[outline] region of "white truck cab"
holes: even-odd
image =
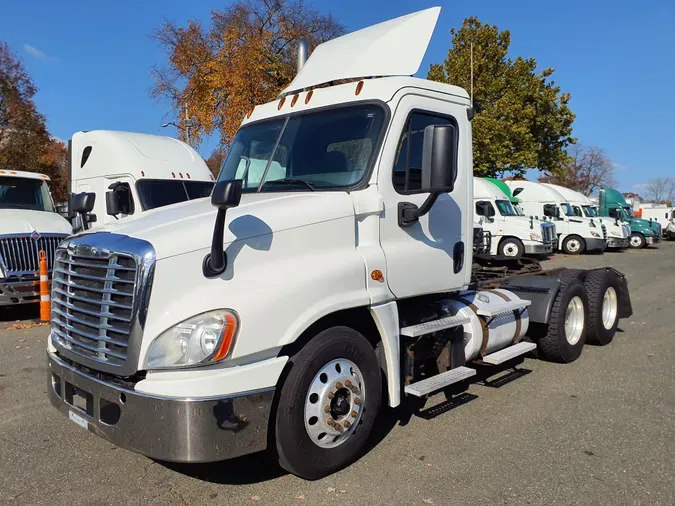
[[[455,86],[409,77],[418,71],[441,9],[431,8],[357,31],[319,45],[278,99],[255,107],[246,117],[232,143],[210,198],[183,202],[74,236],[58,249],[55,260],[68,274],[54,276],[48,359],[51,403],[72,421],[118,445],[165,461],[191,462],[220,461],[267,448],[285,469],[310,480],[330,474],[354,461],[365,447],[382,403],[397,407],[405,397],[422,398],[451,386],[460,387],[481,368],[512,364],[537,347],[540,357],[569,363],[579,356],[587,339],[607,344],[613,338],[618,320],[632,314],[625,277],[611,269],[547,272],[531,259],[497,259],[502,264],[481,269],[472,253],[474,232],[471,118],[473,113],[467,91]],[[526,265],[529,275],[516,275],[510,267]]]
[[[558,238],[558,249],[568,254],[574,255],[589,251],[604,251],[607,246],[607,236],[606,227],[602,224],[591,219],[577,217],[571,205],[560,192],[548,185],[524,180],[505,181],[511,189],[515,197],[520,199],[523,209],[528,216],[555,221]]]
[[[53,256],[58,244],[72,233],[71,224],[56,212],[48,186],[49,176],[39,173],[9,170],[0,170],[0,306],[39,302],[39,292],[37,282],[39,278],[39,251],[44,250],[47,255],[48,269],[51,276]]]
[[[554,241],[555,228],[553,224],[518,215],[507,195],[494,185],[482,178],[474,177],[474,198],[475,212],[484,230],[490,232],[491,238],[491,254],[513,257],[520,257],[525,254],[534,255],[547,255],[553,251],[554,243],[557,243],[557,236]]]
[[[597,207],[591,199],[579,192],[558,185],[543,183],[544,185],[557,191],[568,201],[577,217],[584,218],[603,224],[607,230],[607,248],[618,249],[627,249],[630,245],[630,235],[631,237],[630,225],[625,222],[621,219],[604,218],[600,217]]]
[[[139,215],[145,211],[193,199],[209,197],[215,179],[205,162],[195,150],[185,143],[170,137],[120,131],[97,130],[75,133],[69,143],[70,163],[70,187],[73,194],[85,192],[95,194],[94,206],[88,219],[96,228],[119,220]],[[81,229],[81,216],[75,219],[75,230]]]

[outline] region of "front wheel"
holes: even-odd
[[[585,249],[585,242],[580,236],[572,235],[565,238],[562,245],[562,248],[565,253],[571,255],[577,255],[582,253]]]
[[[319,479],[345,467],[358,456],[372,430],[382,400],[382,383],[377,356],[371,344],[362,334],[348,327],[333,327],[319,333],[291,359],[291,369],[281,389],[275,420],[275,442],[280,465],[291,473],[306,479]]]
[[[631,237],[630,238],[630,247],[634,249],[641,249],[645,247],[646,245],[646,241],[645,237],[641,234],[636,232],[637,233],[632,233]]]
[[[499,254],[505,256],[515,258],[519,258],[523,256],[524,252],[524,248],[523,244],[519,239],[515,238],[507,238],[500,242],[499,249]]]

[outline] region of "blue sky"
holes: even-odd
[[[449,28],[460,26],[464,18],[472,15],[512,32],[511,54],[535,57],[541,66],[555,67],[555,81],[572,94],[572,108],[576,113],[575,134],[582,143],[602,146],[617,166],[616,175],[621,191],[635,191],[651,177],[675,175],[675,102],[671,99],[675,83],[675,4],[672,0],[616,1],[570,0],[566,2],[475,0],[471,2],[379,0],[371,1],[344,0],[340,1],[315,0],[314,5],[321,10],[330,10],[350,31],[423,8],[441,4],[444,8],[419,75],[425,76],[430,64],[444,60],[450,44]],[[58,138],[67,139],[76,131],[103,128],[173,135],[176,131],[160,127],[169,106],[149,98],[151,65],[165,63],[165,56],[150,35],[166,18],[183,24],[193,17],[208,23],[211,8],[223,8],[228,2],[142,0],[109,2],[35,0],[31,2],[8,2],[0,19],[0,39],[7,41],[21,58],[40,89],[36,98],[39,109],[47,116],[49,130]],[[214,144],[208,142],[199,149],[207,156]]]

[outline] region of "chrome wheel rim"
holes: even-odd
[[[604,294],[602,308],[602,314],[603,326],[608,330],[612,328],[615,322],[618,311],[618,299],[616,291],[613,287],[608,287]]]
[[[567,242],[567,247],[570,252],[574,252],[575,253],[579,251],[581,246],[580,242],[576,239],[572,239]]]
[[[641,245],[642,241],[640,237],[638,236],[631,236],[630,242],[632,247],[638,247]]]
[[[582,299],[577,295],[570,300],[567,307],[565,319],[565,335],[569,344],[574,345],[579,341],[582,335],[584,327],[584,307]]]
[[[517,245],[513,243],[509,243],[504,246],[503,251],[504,251],[504,255],[510,257],[514,257],[518,256],[519,249]]]
[[[365,398],[365,386],[362,373],[354,363],[346,359],[335,359],[323,366],[315,376],[311,383],[305,400],[304,411],[304,419],[306,431],[313,443],[322,448],[334,448],[346,442],[356,430],[360,422]]]

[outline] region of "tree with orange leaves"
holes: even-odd
[[[191,19],[185,28],[173,22],[167,22],[153,34],[168,56],[168,66],[152,68],[155,83],[151,91],[152,97],[169,100],[176,123],[183,129],[185,120],[181,113],[187,103],[193,125],[190,131],[193,144],[198,144],[204,136],[218,131],[220,138],[220,148],[226,150],[233,138],[245,114],[258,104],[274,100],[295,75],[295,49],[300,38],[308,38],[311,47],[344,33],[344,27],[329,14],[322,14],[302,0],[240,0],[222,11],[214,10],[211,14],[211,26],[206,28],[199,22]]]

